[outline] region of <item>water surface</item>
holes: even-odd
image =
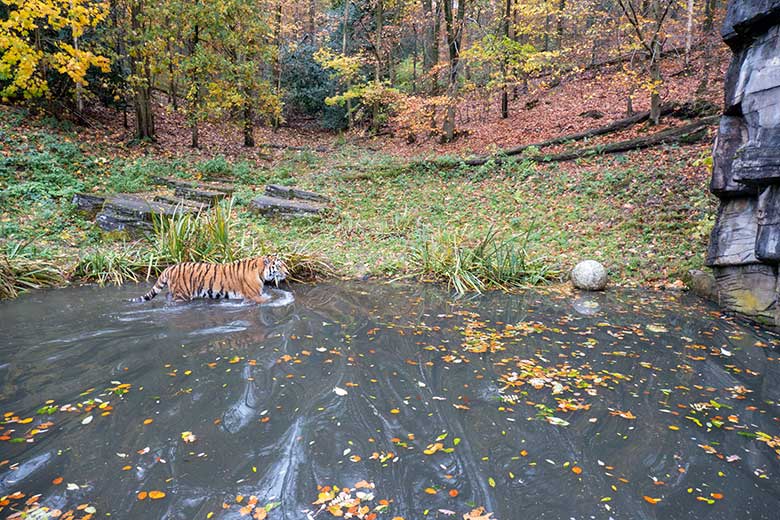
[[[355,513],[384,519],[458,518],[478,506],[500,519],[776,519],[780,510],[780,364],[777,336],[724,317],[717,309],[687,295],[618,291],[583,297],[558,291],[489,294],[459,301],[435,286],[341,283],[292,287],[294,302],[279,292],[274,307],[229,302],[168,303],[163,297],[141,305],[125,301],[146,291],[147,286],[87,287],[37,292],[0,304],[0,410],[6,422],[0,431],[0,497],[7,496],[0,518],[26,508],[38,519],[53,509],[96,518],[247,518],[266,505],[269,519],[335,518],[316,501],[330,505],[334,486],[350,488],[350,499],[362,494]],[[162,499],[138,499],[151,490],[166,493]]]

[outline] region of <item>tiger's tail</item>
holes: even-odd
[[[131,299],[130,302],[140,303],[148,301],[152,299],[160,293],[168,284],[168,279],[170,267],[163,271],[150,291],[140,297]]]

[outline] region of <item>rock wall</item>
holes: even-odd
[[[780,326],[780,315],[778,265],[780,261],[780,0],[730,0],[722,35],[734,54],[726,77],[724,111],[714,149],[711,191],[721,200],[716,223],[712,232],[706,264],[713,269],[719,304],[765,324]]]

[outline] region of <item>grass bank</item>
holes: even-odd
[[[701,266],[708,234],[714,219],[714,202],[706,191],[708,145],[668,147],[613,157],[595,157],[567,163],[537,164],[518,157],[474,168],[463,165],[459,159],[444,157],[434,161],[400,161],[388,155],[335,142],[329,154],[293,150],[269,162],[230,161],[220,157],[200,161],[190,158],[143,155],[154,148],[131,148],[83,141],[73,129],[53,127],[45,121],[29,126],[18,111],[0,111],[0,243],[5,284],[25,273],[12,267],[26,261],[28,272],[35,262],[57,274],[17,288],[63,284],[63,280],[114,283],[151,277],[166,264],[182,259],[228,260],[261,251],[283,251],[299,265],[301,276],[322,272],[329,276],[407,278],[443,281],[460,290],[502,288],[556,279],[582,258],[595,258],[607,264],[614,282],[624,285],[650,285],[679,279],[691,268]],[[137,240],[120,233],[105,233],[78,214],[69,202],[76,191],[143,192],[157,190],[150,177],[161,174],[192,178],[208,175],[233,178],[238,186],[233,203],[219,218],[229,220],[228,236],[204,216],[197,222],[173,222],[159,226],[157,234]],[[324,193],[337,202],[333,210],[319,219],[271,220],[248,211],[247,202],[269,182],[294,185]]]

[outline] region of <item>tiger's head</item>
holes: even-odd
[[[288,274],[288,268],[282,259],[277,254],[260,257],[264,265],[261,278],[265,282],[274,282],[278,286],[279,282],[285,280]]]

